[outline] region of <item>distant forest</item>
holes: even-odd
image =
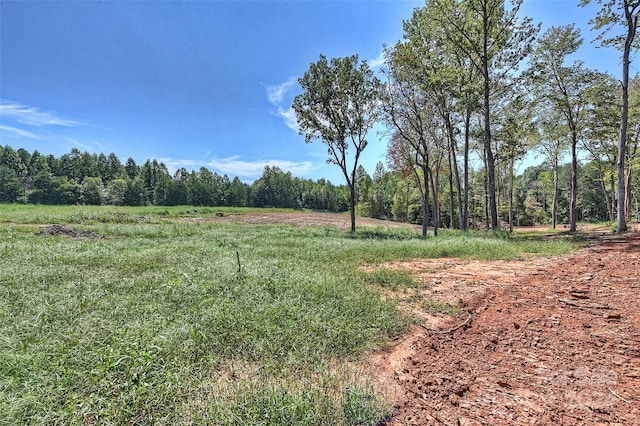
[[[41,204],[127,205],[132,206],[148,205],[169,206],[179,205],[298,208],[339,212],[348,209],[346,189],[323,179],[316,181],[301,179],[284,172],[277,167],[265,167],[262,176],[250,185],[241,181],[238,177],[230,178],[226,175],[219,175],[204,167],[191,171],[181,168],[171,174],[165,164],[154,159],[148,160],[140,166],[131,157],[123,164],[115,154],[91,154],[75,148],[58,158],[35,151],[31,153],[22,148],[15,150],[10,146],[0,147],[0,202],[11,202]]]
[[[296,177],[276,167],[265,166],[261,177],[250,184],[212,172],[204,167],[191,171],[181,168],[171,174],[164,163],[151,159],[139,166],[131,157],[123,164],[114,153],[108,155],[83,152],[75,148],[60,157],[0,145],[0,202],[42,204],[128,205],[133,206],[148,205],[169,206],[178,205],[289,208],[336,212],[348,211],[349,190],[345,185],[335,185],[324,179],[315,181]],[[386,169],[381,162],[371,177],[361,166],[357,174],[357,215],[407,222],[422,223],[421,195],[414,179]],[[553,167],[544,163],[526,169],[514,181],[514,221],[517,226],[550,223],[553,188]],[[613,221],[615,212],[614,175],[611,166],[592,161],[580,166],[580,192],[578,198],[579,221]],[[470,227],[487,228],[485,177],[483,170],[470,173]],[[440,227],[457,227],[456,211],[452,206],[451,188],[447,179],[440,179],[439,184],[438,223]],[[559,166],[558,222],[564,224],[568,220],[570,165]],[[508,221],[507,172],[503,176],[499,173],[499,209],[501,220]],[[634,182],[632,194],[635,220],[640,218],[638,183]]]

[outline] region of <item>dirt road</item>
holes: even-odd
[[[455,317],[439,316],[425,319],[425,327],[417,326],[389,352],[376,356],[373,360],[391,399],[396,402],[397,412],[387,425],[640,425],[640,233],[617,237],[608,237],[576,254],[556,259],[539,259],[524,263],[444,261],[445,268],[435,269],[432,261],[420,261],[398,266],[410,268],[417,277],[431,282],[431,296],[446,302],[458,297],[464,308]]]

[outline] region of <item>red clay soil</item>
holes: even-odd
[[[392,266],[409,268],[420,278],[431,283],[428,296],[443,301],[461,303],[462,309],[454,316],[424,314],[425,325],[417,326],[391,350],[372,359],[391,400],[395,401],[397,410],[389,425],[640,425],[640,234],[635,233],[617,237],[606,237],[575,254],[553,259],[536,259],[523,263],[450,261],[422,261]]]
[[[334,227],[342,230],[346,230],[350,228],[350,217],[348,213],[293,212],[274,212],[267,210],[261,212],[251,212],[239,214],[228,214],[212,217],[189,218],[182,220],[188,222],[216,222],[233,223],[256,224],[290,224],[296,226],[325,226]],[[421,229],[418,225],[360,217],[357,217],[356,224],[357,228],[364,227],[407,228],[417,230]]]

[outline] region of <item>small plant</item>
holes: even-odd
[[[443,313],[453,315],[457,314],[460,310],[460,308],[447,302],[444,302],[431,299],[423,300],[421,304],[421,308],[427,312],[432,313]]]
[[[423,286],[416,282],[409,271],[402,271],[387,269],[380,269],[372,272],[364,272],[362,275],[364,282],[369,285],[374,285],[393,290],[398,290]]]
[[[383,403],[375,394],[373,388],[370,384],[348,384],[345,388],[344,392],[343,411],[347,424],[354,425],[372,426],[377,424],[390,417],[391,413],[390,407]]]

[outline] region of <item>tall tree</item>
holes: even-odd
[[[614,77],[607,74],[601,74],[588,88],[586,94],[589,106],[586,132],[583,145],[592,156],[592,165],[599,176],[599,180],[605,198],[610,221],[615,223],[617,209],[615,176],[618,152],[617,145],[617,138],[619,134],[620,111],[619,82]]]
[[[126,175],[132,180],[138,176],[140,169],[140,168],[132,157],[129,157],[126,162],[126,163],[124,167]]]
[[[594,74],[583,68],[582,61],[576,61],[570,65],[566,64],[567,59],[578,50],[583,41],[580,35],[580,30],[573,25],[561,27],[550,27],[537,42],[531,63],[534,81],[540,102],[546,102],[562,116],[571,142],[570,146],[572,162],[571,192],[569,214],[569,232],[576,232],[577,223],[578,171],[578,156],[577,147],[585,127],[587,115],[587,105],[586,92],[593,81]]]
[[[422,204],[422,235],[426,237],[430,218],[429,197],[433,162],[437,149],[436,138],[439,115],[428,91],[419,83],[421,78],[425,80],[430,77],[420,65],[422,49],[414,49],[411,44],[398,43],[393,50],[387,50],[388,78],[387,89],[383,104],[386,119],[395,131],[389,143],[387,154],[393,169],[405,175],[412,175],[420,191]],[[437,194],[434,194],[434,235],[437,235]]]
[[[518,65],[530,52],[530,47],[540,27],[534,26],[529,18],[519,19],[518,13],[523,0],[513,0],[511,9],[505,8],[505,0],[433,0],[433,4],[439,11],[432,16],[441,26],[450,44],[458,51],[467,57],[480,74],[483,84],[483,141],[486,166],[491,228],[498,229],[495,169],[495,154],[492,147],[492,131],[491,122],[492,96],[496,82],[502,82],[517,69]]]
[[[553,181],[551,213],[552,223],[552,228],[556,230],[558,219],[558,202],[559,180],[559,163],[561,156],[565,153],[567,146],[565,141],[566,137],[563,127],[559,122],[560,121],[559,114],[551,109],[538,116],[538,131],[536,135],[538,139],[537,148],[544,156],[552,168]]]
[[[597,38],[603,46],[612,46],[622,50],[622,80],[621,95],[622,99],[621,116],[618,149],[618,162],[617,166],[618,182],[617,219],[616,232],[623,232],[627,230],[625,214],[625,201],[627,193],[625,189],[625,163],[628,125],[629,121],[629,71],[631,60],[631,52],[638,49],[640,43],[636,43],[636,39],[640,9],[640,0],[595,0],[602,7],[591,22],[596,30],[602,31]],[[608,37],[610,31],[619,24],[625,27],[625,33]],[[580,5],[584,6],[592,2],[590,0],[581,0]]]
[[[626,201],[625,206],[626,216],[630,218],[632,214],[632,184],[635,164],[640,157],[639,147],[640,149],[640,75],[636,75],[630,82],[629,87],[629,126],[627,130],[627,156],[626,163],[627,167],[625,188],[626,186]]]
[[[16,173],[13,169],[4,164],[0,164],[0,202],[15,202],[17,199],[20,192],[21,187],[20,182]]]
[[[454,197],[457,201],[459,222],[458,228],[465,229],[461,183],[456,152],[457,146],[455,123],[463,97],[468,91],[463,87],[470,83],[467,77],[468,61],[458,55],[455,49],[450,49],[441,27],[431,15],[439,13],[437,8],[428,3],[424,8],[415,9],[411,20],[404,22],[404,43],[396,45],[395,68],[404,67],[403,78],[412,77],[415,88],[427,94],[446,131],[446,149],[448,153],[448,171],[450,187],[450,201],[451,221],[453,221]],[[456,190],[453,189],[454,177]]]
[[[304,92],[294,98],[293,106],[300,129],[300,134],[305,136],[305,142],[310,143],[315,140],[319,140],[327,146],[329,157],[327,162],[339,166],[345,178],[350,194],[351,231],[355,233],[356,225],[355,213],[356,195],[356,174],[360,157],[368,143],[367,134],[379,116],[379,103],[381,84],[365,61],[359,62],[357,55],[341,58],[334,58],[329,62],[324,55],[320,55],[319,60],[311,65],[302,78],[298,80]],[[350,156],[350,147],[354,152]]]
[[[515,166],[515,162],[521,159],[526,152],[526,148],[531,144],[530,136],[534,133],[532,129],[533,111],[532,104],[526,100],[522,93],[504,104],[501,109],[498,120],[500,125],[496,137],[500,142],[500,146],[497,150],[496,160],[502,160],[506,163],[508,182],[509,226],[509,231],[513,233],[514,221],[513,190],[514,190]]]

